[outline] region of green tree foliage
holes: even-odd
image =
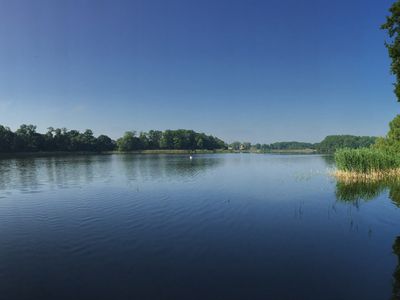
[[[375,137],[365,136],[340,135],[339,135],[331,135],[326,137],[323,141],[316,145],[317,152],[328,153],[333,153],[338,149],[345,148],[356,149],[360,148],[369,147],[375,143],[376,139]]]
[[[382,29],[386,30],[388,34],[390,39],[385,44],[388,50],[389,56],[391,59],[391,71],[396,77],[395,87],[394,91],[399,102],[400,100],[400,0],[393,3],[390,9],[390,15],[386,19],[386,23],[381,26]]]
[[[0,125],[0,152],[12,152],[16,149],[14,149],[15,145],[14,143],[15,139],[15,135],[10,129],[10,128]]]
[[[96,150],[99,151],[111,151],[115,149],[116,145],[114,141],[109,137],[105,135],[100,135],[96,140]]]
[[[140,144],[141,144],[140,141],[139,137],[136,137],[136,132],[134,131],[127,131],[122,138],[121,138],[117,140],[117,144],[118,150],[122,151],[126,151],[139,150],[141,149]]]
[[[375,137],[363,136],[341,135],[334,135],[330,136],[327,136],[322,142],[318,143],[312,143],[292,141],[284,142],[277,142],[270,144],[258,144],[252,145],[249,143],[234,142],[228,146],[232,149],[236,151],[242,150],[247,151],[250,149],[253,151],[261,152],[265,152],[285,150],[289,151],[292,150],[306,150],[311,149],[316,150],[321,153],[333,153],[338,149],[345,148],[356,149],[365,147],[369,147],[375,143],[376,139]]]
[[[222,149],[226,148],[225,142],[213,136],[202,133],[198,133],[192,130],[178,129],[180,130],[167,130],[163,132],[153,130],[146,133],[141,133],[137,138],[134,132],[128,132],[121,138],[117,140],[118,151],[129,151],[151,149],[173,149],[186,150],[205,149],[209,150]]]
[[[388,133],[387,136],[388,139],[391,140],[398,142],[400,142],[400,115],[397,115],[389,124],[389,128],[390,128]]]
[[[160,145],[163,134],[162,131],[152,130],[150,130],[147,135],[149,144],[149,149],[160,149],[161,146]],[[203,148],[198,148],[201,149]]]
[[[396,153],[400,153],[400,115],[397,115],[389,124],[389,131],[386,137],[380,138],[378,138],[376,143],[374,147],[377,149],[387,152],[395,154]]]
[[[226,148],[225,142],[211,135],[207,135],[203,133],[198,133],[192,130],[186,130],[182,129],[161,131],[151,130],[148,132],[141,132],[138,136],[136,131],[128,131],[120,138],[116,142],[106,135],[102,135],[95,137],[92,130],[88,129],[82,133],[76,130],[68,130],[65,128],[57,128],[49,127],[45,134],[36,133],[36,126],[23,124],[17,131],[13,132],[7,127],[0,125],[0,153],[25,152],[50,151],[97,151],[97,152],[118,150],[123,151],[130,151],[152,149],[181,149],[186,150],[205,149],[209,150],[222,149]]]
[[[260,144],[258,143],[254,145],[250,144],[252,143],[244,142],[245,143],[237,142],[233,142],[233,143],[229,145],[232,150],[239,151],[237,150],[249,151],[249,150],[261,152],[266,152],[274,150],[293,150],[314,149],[316,144],[301,142],[290,141],[292,142],[278,142],[270,144]]]
[[[115,142],[110,138],[108,136],[102,135],[96,138],[91,130],[86,130],[82,133],[76,130],[68,130],[64,128],[60,129],[56,129],[49,127],[47,132],[43,134],[36,132],[36,126],[22,124],[19,129],[13,132],[8,128],[0,125],[0,153],[23,152],[52,151],[110,151],[115,149]]]
[[[150,142],[149,144],[148,134],[144,132],[141,132],[139,136],[140,146],[141,149],[149,149],[149,146]]]
[[[314,149],[314,144],[310,143],[300,142],[291,141],[289,142],[277,142],[269,145],[269,149],[272,150],[295,150],[310,149]]]
[[[43,137],[39,134],[36,131],[36,126],[32,125],[26,125],[24,124],[20,126],[20,128],[16,131],[15,136],[14,143],[15,149],[20,149],[23,151],[37,151],[41,148],[43,141]]]
[[[174,135],[172,130],[167,130],[165,131],[164,131],[161,137],[160,142],[160,148],[163,149],[174,149]]]
[[[36,132],[36,126],[23,124],[17,131],[13,132],[7,127],[0,125],[0,152],[25,152],[48,151],[111,151],[115,150],[124,151],[132,151],[152,149],[181,150],[189,150],[202,149],[207,150],[224,149],[228,148],[224,141],[213,136],[185,129],[160,131],[154,130],[147,132],[141,132],[138,136],[136,131],[128,131],[120,138],[116,142],[105,135],[101,135],[96,138],[91,130],[87,129],[82,133],[76,130],[68,130],[65,128],[57,128],[49,127],[47,132],[43,134]],[[280,142],[269,144],[256,144],[236,142],[230,144],[230,148],[234,150],[253,151],[266,152],[274,150],[289,150],[316,149],[321,152],[333,152],[337,149],[342,148],[355,148],[368,147],[375,142],[375,137],[361,137],[346,135],[341,136],[328,136],[321,143],[317,144],[298,142]],[[379,139],[377,144],[387,146],[396,144],[400,139],[400,117],[397,118],[391,122],[388,136],[384,139]]]

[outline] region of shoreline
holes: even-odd
[[[243,153],[246,154],[304,154],[323,154],[311,149],[283,150],[273,150],[265,152],[257,151],[241,151],[220,149],[214,150],[184,150],[162,149],[157,149],[153,150],[148,150],[126,151],[105,151],[101,152],[91,151],[50,151],[28,152],[0,153],[0,159],[5,158],[13,158],[36,157],[49,157],[68,156],[91,155],[102,155],[125,154],[167,154],[171,155],[175,154],[179,155],[188,154],[230,154],[228,153],[239,154]]]
[[[197,154],[228,153],[232,153],[224,150],[171,150],[139,150],[137,151],[84,151],[50,151],[28,152],[2,153],[0,153],[0,158],[8,158],[31,157],[39,157],[62,156],[68,156],[91,155],[102,155],[125,154]]]
[[[396,180],[400,179],[400,168],[394,168],[396,169],[391,169],[380,171],[376,170],[365,173],[360,172],[348,171],[336,170],[331,173],[338,181],[349,183],[362,182],[375,182],[389,180]]]

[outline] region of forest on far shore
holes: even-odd
[[[321,142],[317,143],[312,143],[292,141],[286,142],[278,142],[270,144],[255,144],[247,143],[235,142],[229,145],[230,149],[238,151],[239,150],[259,152],[267,152],[283,150],[287,151],[294,150],[304,150],[308,149],[320,153],[332,153],[339,149],[345,148],[356,149],[361,148],[368,147],[374,144],[377,138],[369,136],[340,135],[331,135],[324,138]]]
[[[269,152],[277,150],[294,150],[311,149],[321,153],[333,153],[336,149],[347,148],[356,149],[370,146],[375,143],[376,138],[367,136],[337,135],[327,136],[324,140],[319,143],[309,143],[292,141],[290,142],[280,142],[269,144],[256,144],[236,142],[229,144],[218,138],[204,133],[198,133],[192,130],[181,129],[175,130],[164,130],[166,131],[152,130],[145,132],[128,131],[120,138],[114,140],[106,135],[100,135],[95,137],[92,130],[88,129],[83,132],[76,130],[68,130],[65,128],[57,128],[49,127],[46,133],[39,133],[36,126],[23,124],[14,133],[10,128],[0,125],[0,153],[35,152],[51,152],[55,151],[80,152],[132,151],[149,150],[227,150],[238,151]]]
[[[227,145],[221,140],[212,136],[190,130],[178,129],[180,130],[167,130],[163,131],[151,130],[148,132],[142,132],[138,134],[134,131],[129,131],[116,141],[105,135],[101,135],[95,137],[92,130],[88,129],[83,132],[61,128],[56,129],[49,127],[47,132],[43,134],[36,132],[36,126],[23,124],[19,129],[14,132],[7,127],[0,125],[0,152],[4,153],[25,152],[34,152],[43,151],[47,152],[56,151],[66,151],[70,152],[81,151],[88,151],[101,152],[118,150],[119,151],[126,151],[166,149],[176,149],[189,150],[202,149],[206,150],[225,149]]]

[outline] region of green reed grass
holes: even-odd
[[[341,149],[335,152],[335,159],[337,167],[339,171],[360,173],[367,174],[377,172],[383,172],[400,168],[400,155],[391,153],[377,149],[365,148],[359,149]]]

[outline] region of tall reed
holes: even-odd
[[[400,155],[391,153],[377,149],[365,148],[359,149],[342,149],[338,150],[335,154],[335,159],[337,167],[339,171],[360,173],[367,174],[377,172],[383,172],[400,168]]]

